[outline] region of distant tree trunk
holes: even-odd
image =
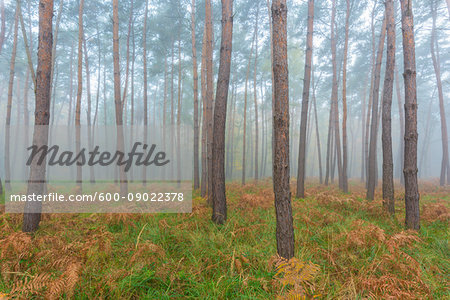
[[[333,76],[333,80],[332,93],[331,98],[334,105],[334,125],[335,141],[337,161],[338,171],[339,185],[340,189],[343,189],[343,182],[342,163],[341,148],[339,128],[339,120],[338,97],[338,78],[336,56],[337,56],[336,51],[335,21],[336,9],[336,4],[334,0],[332,2],[331,31],[331,50],[332,54]]]
[[[167,132],[166,128],[167,120],[166,122],[167,114],[167,93],[168,77],[167,56],[165,56],[164,61],[164,94],[163,98],[162,127],[162,138],[163,146],[166,147],[166,138]],[[166,173],[164,168],[163,171],[163,178],[166,179]]]
[[[37,75],[36,87],[35,116],[35,128],[33,136],[33,144],[38,146],[43,146],[48,144],[48,127],[38,125],[49,125],[50,113],[49,114],[50,102],[50,92],[51,84],[50,79],[52,55],[52,28],[53,6],[53,0],[40,0],[39,5],[39,37]],[[46,188],[45,177],[46,179],[46,163],[44,158],[43,164],[39,164],[34,159],[30,167],[30,172],[27,191],[28,195],[34,194],[41,195],[45,192]],[[42,202],[25,202],[22,231],[27,232],[32,232],[37,231],[41,217]],[[17,29],[15,34],[17,37]]]
[[[256,16],[255,21],[255,29],[250,51],[249,59],[247,67],[245,83],[244,94],[244,106],[243,129],[243,149],[242,154],[243,152],[242,163],[242,177],[241,184],[245,186],[246,178],[246,151],[247,129],[247,99],[248,85],[248,81],[250,70],[250,66],[252,58],[253,51],[256,34],[257,27],[258,21],[258,16]],[[259,12],[259,9],[256,11]]]
[[[394,5],[394,0],[386,0],[385,4],[386,8],[387,47],[386,68],[384,82],[382,104],[382,137],[383,159],[383,180],[382,187],[384,204],[384,208],[391,214],[395,214],[395,207],[393,173],[392,138],[391,133],[391,113],[395,60],[395,28]]]
[[[116,121],[117,143],[117,150],[123,152],[124,152],[124,148],[123,121],[123,105],[121,100],[120,89],[120,73],[119,50],[119,21],[118,4],[118,0],[113,0],[113,56],[114,78],[114,89],[115,111]],[[125,166],[123,164],[120,168],[120,194],[124,197],[127,193],[128,188],[127,185],[127,180],[125,170],[124,171]]]
[[[203,33],[202,53],[201,70],[201,84],[202,106],[202,148],[201,167],[202,165],[201,184],[201,197],[207,197],[208,174],[207,151],[207,107],[206,84],[206,26]]]
[[[198,115],[199,111],[198,104],[198,78],[197,61],[196,40],[195,29],[196,25],[195,16],[195,0],[192,0],[191,7],[191,26],[192,48],[193,72],[193,83],[194,105],[194,189],[199,189],[200,185],[199,174],[199,126]]]
[[[289,259],[294,256],[294,234],[291,201],[290,183],[289,144],[289,100],[288,77],[287,42],[287,11],[286,0],[273,0],[272,5],[273,39],[273,62],[274,84],[273,90],[275,99],[273,117],[274,152],[273,171],[273,186],[275,198],[277,251],[280,256],[284,258]]]
[[[417,127],[417,103],[416,80],[415,53],[412,2],[411,0],[401,0],[402,26],[404,65],[405,105],[405,157],[404,166],[405,188],[405,211],[406,213],[405,222],[407,229],[420,230],[419,203],[419,195],[417,177],[417,142],[418,138]]]
[[[0,54],[1,54],[5,38],[6,32],[6,24],[5,11],[4,0],[1,0],[0,5],[0,16],[1,20],[0,33]],[[1,179],[0,182],[0,186],[2,189],[1,183]]]
[[[254,78],[253,82],[254,86],[254,96],[255,118],[255,155],[254,160],[255,166],[254,171],[255,181],[259,180],[258,179],[258,159],[259,155],[258,151],[259,144],[258,146],[259,140],[258,115],[257,94],[257,83],[256,81],[257,77],[257,73],[258,51],[258,26],[256,25],[255,28],[255,53],[254,74]],[[259,2],[257,5],[257,17],[259,14]],[[259,20],[256,20],[257,25],[258,21]]]
[[[312,60],[313,40],[314,6],[314,0],[308,0],[308,13],[306,47],[305,67],[304,74],[304,81],[302,97],[301,119],[300,132],[299,149],[298,164],[297,185],[296,198],[304,198],[305,194],[305,190],[304,186],[305,178],[306,149],[306,130],[308,115],[308,105],[310,89],[311,70]]]
[[[74,44],[72,41],[71,48],[70,61],[69,72],[70,76],[69,74],[69,107],[67,125],[69,129],[70,125],[71,126],[72,117],[73,99],[73,64],[74,48]],[[70,136],[70,132],[68,128],[68,135],[69,136]]]
[[[376,183],[376,167],[377,169],[376,161],[377,139],[378,117],[378,104],[379,94],[380,76],[382,60],[384,45],[386,30],[386,17],[384,17],[381,30],[379,43],[377,53],[376,65],[374,71],[374,82],[372,94],[372,110],[371,123],[370,134],[369,155],[368,176],[368,180],[367,193],[366,197],[369,201],[374,199],[374,195]]]
[[[333,124],[332,122],[333,118],[333,111],[332,107],[333,107],[332,101],[330,101],[331,103],[330,107],[329,122],[328,126],[327,145],[326,159],[325,164],[326,162],[325,171],[325,182],[324,182],[326,186],[328,185],[330,176],[332,149],[332,144]]]
[[[366,78],[364,82],[362,99],[361,114],[361,170],[360,181],[364,183],[365,173],[365,130],[364,130],[366,122],[365,117],[365,113],[366,101],[367,93],[366,93],[368,77],[368,73],[367,72]]]
[[[375,53],[376,49],[375,32],[375,24],[374,26],[377,1],[373,1],[374,4],[371,15],[371,33],[372,41],[371,70],[371,79],[369,93],[369,100],[367,110],[366,120],[365,127],[365,138],[364,145],[365,145],[364,149],[365,161],[364,159],[365,168],[366,188],[368,187],[369,167],[369,142],[371,114],[372,109],[373,97],[374,82],[375,76],[375,66],[376,58]]]
[[[91,119],[92,111],[92,102],[91,98],[90,79],[90,73],[88,55],[86,40],[83,32],[83,41],[85,65],[86,83],[87,105],[87,127],[88,145],[89,151],[92,151],[92,142],[93,144],[92,135],[92,123]],[[94,170],[93,166],[89,166],[90,182],[94,184],[95,180]]]
[[[222,224],[227,220],[227,210],[225,188],[225,171],[224,166],[225,144],[225,130],[228,94],[229,85],[232,44],[233,12],[232,13],[233,0],[222,0],[222,31],[220,53],[220,61],[218,75],[217,87],[214,112],[214,126],[212,159],[214,171],[212,175],[213,179],[213,184],[211,189],[212,195],[212,204],[213,210],[212,217],[213,223]]]
[[[128,30],[126,46],[126,63],[125,76],[125,80],[123,94],[121,101],[122,105],[122,110],[125,111],[124,118],[124,123],[126,126],[127,122],[127,99],[128,87],[129,75],[130,67],[129,69],[130,61],[130,42],[131,30],[133,18],[133,0],[131,0],[130,5],[130,9],[128,25]]]
[[[7,110],[6,114],[5,143],[5,190],[7,191],[11,189],[10,182],[10,134],[11,117],[12,107],[12,102],[14,85],[15,71],[15,64],[17,49],[18,23],[20,10],[18,8],[20,7],[19,0],[16,4],[16,9],[14,21],[14,34],[12,50],[10,65],[9,82],[8,87],[8,91]]]
[[[58,39],[58,35],[59,27],[62,15],[64,0],[61,0],[59,4],[55,27],[53,35],[52,56],[51,77],[51,84],[53,85],[54,80],[54,76],[56,57],[56,47]],[[55,102],[55,95],[50,95],[53,96],[53,101],[52,105],[54,108]],[[53,116],[52,115],[53,119],[55,118],[54,114]],[[55,85],[56,87],[56,82]]]
[[[444,99],[441,78],[440,65],[439,52],[438,41],[436,37],[436,2],[433,0],[431,5],[432,17],[433,21],[431,37],[431,54],[436,78],[439,100],[439,104],[441,125],[442,147],[442,154],[443,152],[441,167],[440,180],[440,184],[442,187],[445,183],[445,178],[447,175],[447,184],[450,184],[450,170],[448,148],[448,138],[446,118],[444,103]]]
[[[399,112],[400,128],[400,136],[399,155],[398,153],[399,161],[399,175],[401,184],[404,184],[404,176],[403,172],[404,160],[404,133],[405,129],[404,128],[405,124],[404,119],[404,108],[402,105],[402,101],[403,97],[401,93],[400,86],[400,79],[399,79],[397,66],[395,66],[395,73],[396,93]]]
[[[143,50],[143,79],[144,83],[143,90],[143,96],[144,118],[144,144],[148,143],[147,142],[148,130],[148,88],[147,57],[147,41],[146,43],[147,35],[147,31],[148,9],[149,2],[150,1],[146,0],[145,5],[145,12],[143,30],[142,36],[143,36],[142,44]],[[144,186],[146,185],[147,177],[147,172],[145,167],[142,171],[142,176],[143,180],[142,181]],[[165,116],[165,111],[163,113]]]
[[[181,39],[180,32],[177,34],[179,35],[178,44],[178,92],[177,115],[177,123],[176,127],[177,133],[176,147],[177,165],[177,183],[180,184],[181,180],[181,167],[180,163],[181,159],[181,153],[180,144],[181,146],[180,138],[181,116],[181,112],[182,90],[182,81],[181,62],[182,64],[181,57]]]
[[[347,170],[348,166],[347,141],[347,97],[346,93],[347,83],[347,60],[349,33],[350,4],[350,0],[346,0],[346,12],[345,35],[344,51],[343,64],[343,90],[342,88],[343,114],[342,128],[343,134],[343,153],[342,176],[342,186],[344,193],[348,193],[348,177]]]
[[[211,190],[212,186],[213,170],[212,158],[213,138],[213,116],[214,104],[213,63],[213,34],[212,13],[211,0],[205,0],[205,17],[206,39],[206,87],[207,109],[207,151],[208,173],[208,204],[212,205]]]
[[[81,120],[81,109],[82,87],[82,73],[83,51],[83,38],[84,34],[83,29],[83,18],[84,0],[80,0],[79,6],[78,35],[78,72],[77,95],[75,116],[76,138],[75,145],[76,143],[76,152],[79,153],[81,148],[81,126],[80,128]],[[79,165],[77,165],[77,176],[76,183],[80,193],[81,193],[82,189],[82,167]]]
[[[316,102],[315,91],[316,88],[314,84],[314,72],[312,72],[312,76],[313,96],[313,101],[315,120],[315,127],[317,143],[318,162],[319,164],[319,181],[321,185],[323,183],[322,164],[321,153],[321,149],[319,131],[318,125],[317,108]]]
[[[26,30],[21,10],[21,1],[19,0],[17,2],[17,8],[19,12],[20,25],[23,37],[27,58],[28,66],[31,73],[33,84],[33,88],[36,89],[36,77],[35,72],[32,61],[30,48],[27,37]],[[30,43],[31,41],[31,35],[30,37]]]

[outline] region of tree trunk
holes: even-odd
[[[11,189],[10,182],[10,129],[11,122],[12,102],[14,85],[15,71],[15,64],[17,49],[18,24],[20,9],[20,3],[18,0],[16,3],[16,9],[14,21],[14,34],[10,66],[9,80],[8,87],[8,97],[7,104],[5,136],[5,190],[8,191]]]
[[[304,198],[305,194],[304,195],[305,189],[304,187],[305,177],[306,149],[306,129],[308,114],[308,105],[310,89],[311,67],[313,44],[314,3],[314,2],[314,0],[308,0],[308,12],[307,33],[305,65],[304,76],[304,81],[302,97],[301,119],[298,164],[297,185],[296,198]]]
[[[370,136],[369,153],[368,176],[368,180],[367,193],[366,197],[369,201],[374,199],[374,195],[376,183],[376,167],[377,169],[376,161],[377,139],[378,117],[378,106],[379,94],[380,76],[382,60],[384,45],[386,30],[386,15],[383,20],[383,21],[377,53],[376,65],[374,71],[374,82],[372,94],[372,112],[371,121]]]
[[[21,0],[17,0],[17,8],[19,12],[20,25],[23,37],[27,58],[28,66],[31,73],[33,84],[34,89],[36,89],[36,77],[32,61],[30,47],[28,43],[28,41],[24,22],[23,17],[21,10]],[[31,40],[31,35],[30,37],[30,42]],[[53,67],[53,62],[52,65]]]
[[[40,147],[48,144],[48,127],[38,125],[49,125],[50,113],[49,115],[50,101],[50,88],[51,84],[50,79],[52,55],[52,28],[53,6],[53,0],[40,0],[39,5],[39,34],[38,57],[36,88],[35,115],[35,128],[33,136],[33,145]],[[35,159],[31,164],[27,192],[28,195],[32,194],[41,195],[45,192],[46,188],[45,177],[46,179],[46,162],[44,158],[43,164],[39,164]],[[37,231],[41,217],[42,202],[26,202],[25,207],[22,230],[25,232],[32,232]]]
[[[318,161],[319,165],[319,181],[321,185],[323,183],[322,164],[321,153],[321,149],[319,131],[318,123],[317,110],[315,91],[316,88],[314,84],[314,72],[312,72],[312,76],[313,96],[313,101],[315,120],[315,125],[317,144]]]
[[[346,0],[346,13],[345,34],[345,38],[343,60],[343,87],[342,91],[343,111],[342,132],[343,130],[343,151],[342,174],[342,188],[344,193],[348,193],[348,176],[347,171],[348,165],[347,142],[347,97],[346,93],[347,83],[347,67],[349,31],[350,4],[350,0]]]
[[[371,114],[372,109],[373,97],[374,82],[375,74],[375,66],[376,58],[375,53],[376,49],[375,32],[375,25],[374,25],[376,9],[377,1],[374,1],[374,4],[371,15],[371,30],[372,44],[371,67],[371,80],[369,94],[369,100],[367,110],[365,129],[365,142],[364,140],[365,145],[364,149],[365,161],[364,159],[365,168],[366,188],[368,187],[369,167],[369,142]]]
[[[440,184],[442,187],[445,183],[445,178],[447,175],[447,184],[450,184],[450,168],[449,164],[448,143],[448,139],[446,117],[444,103],[444,99],[441,78],[439,52],[438,41],[436,37],[436,11],[437,9],[435,0],[434,2],[433,0],[431,6],[433,23],[432,27],[431,40],[431,54],[436,78],[439,100],[439,105],[441,125],[442,147],[442,154],[443,152],[441,167],[440,180]]]
[[[401,103],[403,98],[401,94],[400,85],[400,79],[399,79],[397,66],[395,66],[395,71],[396,93],[399,112],[400,128],[400,136],[399,155],[398,153],[399,161],[399,175],[401,184],[404,184],[404,176],[403,172],[404,162],[404,130],[405,132],[404,125],[405,125],[404,118],[404,109]]]
[[[75,145],[76,143],[76,152],[79,153],[81,146],[81,126],[80,128],[81,120],[81,108],[82,86],[82,73],[83,51],[83,39],[84,35],[83,28],[83,18],[84,0],[80,0],[79,7],[79,18],[78,22],[79,26],[78,35],[78,72],[77,76],[78,80],[77,87],[77,95],[75,116],[76,138]],[[78,192],[82,193],[82,167],[79,165],[77,165],[77,170],[76,183],[78,188]]]
[[[391,113],[395,60],[395,28],[394,5],[394,0],[386,0],[385,4],[386,8],[387,49],[386,68],[384,82],[382,104],[382,137],[383,159],[383,178],[382,187],[384,204],[384,208],[391,214],[395,214],[395,207],[393,173],[392,137],[391,134]]]
[[[419,195],[417,177],[417,142],[418,138],[417,127],[417,101],[416,82],[415,49],[412,4],[412,0],[401,0],[402,26],[404,65],[405,105],[405,157],[404,166],[405,188],[405,211],[406,213],[405,222],[407,229],[420,230],[419,203]]]
[[[364,83],[362,100],[361,113],[361,170],[360,181],[364,183],[365,175],[365,158],[366,160],[365,153],[365,130],[364,130],[366,122],[365,118],[366,114],[365,110],[367,93],[366,93],[368,77],[368,72],[367,74]]]
[[[181,38],[180,33],[179,31],[178,48],[178,92],[177,115],[177,122],[176,126],[177,134],[176,146],[177,166],[177,182],[179,186],[181,182],[181,167],[180,163],[181,159],[181,153],[180,144],[181,146],[180,138],[181,116],[181,111],[182,89],[182,81],[181,62],[182,64],[181,57]]]
[[[213,118],[214,102],[213,65],[213,34],[212,13],[211,0],[205,0],[205,19],[206,41],[206,87],[207,109],[207,152],[208,174],[208,204],[212,205],[211,191],[212,185],[213,171],[212,159],[213,137]]]
[[[0,5],[0,16],[1,20],[0,35],[0,54],[1,54],[3,46],[5,40],[6,30],[6,24],[5,11],[4,0],[1,0]],[[0,187],[3,189],[1,185],[1,179],[0,182]]]
[[[119,50],[119,19],[118,4],[118,0],[113,0],[113,56],[114,78],[114,92],[115,110],[116,122],[117,144],[117,150],[123,152],[124,152],[124,148],[123,121],[123,105],[121,100],[120,89],[120,73]],[[120,195],[125,196],[128,191],[126,174],[124,169],[126,165],[122,165],[120,168]]]
[[[274,152],[273,171],[273,186],[275,198],[277,251],[280,256],[284,258],[289,259],[294,256],[294,234],[291,201],[289,163],[289,99],[288,76],[287,43],[287,11],[286,0],[273,0],[272,5],[273,39],[273,62],[274,84],[273,90],[275,99],[273,117]]]
[[[201,197],[206,197],[207,193],[208,177],[207,150],[207,107],[206,84],[206,26],[203,33],[202,53],[201,72],[201,84],[202,106],[202,151],[201,164],[202,168],[201,181]]]
[[[225,134],[225,130],[227,106],[230,72],[232,45],[233,11],[232,13],[233,0],[222,0],[222,29],[220,57],[214,115],[213,153],[213,165],[214,171],[212,175],[213,179],[212,191],[212,204],[213,210],[212,217],[213,223],[222,224],[227,220],[227,210],[225,190],[225,171],[224,166]]]
[[[339,188],[343,190],[343,182],[342,163],[341,148],[339,128],[339,120],[338,97],[338,80],[336,52],[336,45],[335,26],[336,4],[334,0],[332,2],[331,31],[331,50],[332,54],[333,76],[333,80],[332,93],[331,98],[334,105],[334,127],[335,141],[337,161],[338,170]]]
[[[88,55],[86,40],[83,32],[83,41],[85,65],[86,83],[87,105],[87,127],[88,145],[89,151],[92,151],[93,147],[92,146],[93,141],[92,136],[92,123],[91,119],[92,111],[92,105],[90,83],[90,73]],[[94,183],[95,181],[94,170],[93,166],[90,166],[89,169],[90,179],[90,183]]]
[[[148,130],[148,88],[147,57],[147,41],[146,43],[147,35],[147,31],[148,9],[149,2],[150,1],[146,0],[145,5],[145,12],[143,30],[142,36],[143,36],[142,44],[143,50],[143,85],[144,83],[143,90],[143,96],[144,118],[144,144],[148,143],[147,142]],[[147,177],[147,171],[144,167],[142,171],[142,176],[143,180],[142,181],[144,186],[146,185]],[[165,111],[163,113],[165,116]]]
[[[196,44],[195,25],[195,0],[192,0],[191,7],[191,25],[192,47],[193,73],[193,79],[194,113],[194,189],[199,189],[200,185],[199,180],[199,126],[198,115],[199,111],[198,104],[198,81],[197,58]]]
[[[254,172],[255,181],[257,181],[259,176],[258,171],[258,160],[259,154],[258,150],[259,144],[258,146],[259,140],[258,115],[257,94],[257,81],[256,83],[257,73],[258,51],[258,19],[256,20],[255,31],[255,53],[254,74],[254,78],[253,82],[254,86],[254,96],[255,118],[255,154],[254,161],[255,165]],[[257,17],[259,14],[259,2],[257,5]]]

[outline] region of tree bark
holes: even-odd
[[[383,21],[377,53],[377,57],[374,72],[374,82],[372,94],[372,112],[371,121],[370,136],[369,153],[368,176],[368,182],[366,198],[369,200],[374,200],[374,195],[376,183],[376,167],[377,169],[376,161],[377,139],[378,117],[378,106],[379,94],[380,76],[383,52],[386,32],[386,15],[383,20]]]
[[[214,114],[213,157],[213,168],[212,203],[213,210],[212,217],[213,223],[222,224],[227,220],[227,210],[225,190],[225,171],[224,167],[225,143],[225,130],[228,94],[229,85],[232,44],[233,14],[233,0],[222,0],[222,31],[220,53],[220,61],[218,75]]]
[[[5,136],[5,190],[8,191],[11,189],[10,180],[10,128],[11,122],[12,102],[14,85],[15,73],[15,65],[17,49],[18,29],[18,24],[20,9],[20,3],[18,0],[16,3],[16,9],[14,21],[14,33],[12,51],[10,63],[7,103],[6,121]]]
[[[321,185],[323,182],[322,165],[321,150],[320,139],[318,123],[317,110],[316,100],[315,93],[314,76],[314,72],[312,72],[312,76],[313,96],[313,101],[315,120],[315,125],[317,144],[318,159],[319,167],[319,181]]]
[[[305,194],[305,190],[304,186],[305,178],[306,149],[306,130],[308,114],[308,105],[310,89],[311,72],[313,41],[314,6],[314,0],[308,0],[308,16],[307,27],[306,50],[303,91],[302,96],[301,121],[300,132],[298,164],[297,187],[296,198],[304,198]]]
[[[444,99],[441,78],[440,65],[439,52],[438,41],[436,37],[436,2],[433,0],[431,4],[432,17],[433,21],[431,37],[431,53],[436,80],[438,92],[439,100],[439,105],[441,126],[442,146],[442,158],[440,178],[440,184],[442,187],[445,183],[445,179],[447,175],[447,184],[450,184],[450,168],[449,163],[448,142],[448,138],[446,117],[444,103]]]
[[[291,259],[294,255],[294,234],[291,202],[289,162],[289,98],[288,75],[287,44],[287,11],[286,0],[273,0],[272,5],[273,41],[273,46],[274,100],[273,124],[274,146],[273,175],[273,186],[275,198],[277,251],[282,258]]]
[[[113,57],[114,79],[114,92],[115,110],[116,122],[117,144],[117,150],[123,152],[124,152],[124,148],[123,121],[123,105],[121,100],[120,89],[120,73],[119,50],[119,23],[118,4],[118,0],[113,0]],[[120,192],[121,196],[126,196],[128,188],[127,185],[127,179],[126,174],[124,169],[126,165],[122,165],[120,168]]]
[[[196,38],[195,29],[196,25],[195,16],[195,0],[192,0],[191,7],[191,25],[192,47],[193,73],[193,79],[194,113],[194,189],[199,189],[200,185],[199,176],[199,126],[198,115],[199,111],[198,104],[198,74],[197,61]]]
[[[386,10],[387,47],[385,76],[384,81],[382,105],[382,138],[383,160],[383,176],[382,187],[384,208],[391,214],[395,214],[395,207],[393,173],[392,137],[391,134],[391,112],[394,76],[395,58],[395,28],[394,5],[394,0],[386,0],[385,4]]]
[[[415,49],[413,19],[412,4],[412,0],[401,0],[402,28],[404,66],[405,106],[405,152],[404,166],[405,188],[405,209],[406,215],[405,220],[405,224],[408,229],[420,230],[419,202],[419,197],[417,175],[418,171],[417,166],[417,142],[418,138],[417,127],[417,102],[416,79]]]
[[[50,79],[52,55],[52,45],[53,41],[52,32],[53,0],[40,0],[39,5],[39,37],[37,75],[36,81],[35,122],[35,129],[33,135],[33,145],[42,146],[48,144],[48,126],[40,126],[43,125],[49,125],[50,115],[49,111],[50,105],[50,93],[51,83]],[[28,195],[33,194],[42,195],[46,189],[45,175],[46,171],[46,162],[44,158],[43,164],[38,164],[35,159],[30,166],[30,172],[27,193]],[[25,232],[32,232],[37,231],[41,217],[42,202],[26,202],[25,207],[22,230]]]
[[[343,59],[343,87],[342,91],[343,111],[342,132],[343,136],[343,147],[342,145],[343,150],[342,173],[342,188],[344,193],[348,193],[348,177],[347,170],[348,166],[347,135],[347,96],[346,92],[347,84],[347,67],[348,51],[349,29],[350,7],[350,0],[346,0],[346,11],[345,34],[344,50]]]

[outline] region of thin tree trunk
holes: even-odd
[[[247,137],[246,139],[247,133],[247,103],[248,81],[250,70],[250,66],[252,58],[254,43],[255,40],[258,21],[258,16],[256,16],[255,21],[255,28],[251,46],[248,64],[247,67],[245,84],[244,93],[244,101],[243,134],[243,149],[242,154],[243,152],[242,163],[242,177],[241,184],[245,186],[246,176],[246,143]],[[257,13],[259,12],[259,8],[258,7]]]
[[[9,82],[8,87],[8,91],[7,110],[6,114],[5,143],[5,190],[8,191],[11,189],[10,182],[11,171],[10,170],[10,128],[11,122],[12,102],[14,85],[15,73],[15,64],[17,49],[18,23],[20,10],[19,9],[20,6],[19,1],[16,4],[16,9],[14,21],[14,34],[12,50],[10,65]]]
[[[332,93],[331,98],[334,105],[334,124],[335,141],[337,160],[338,171],[339,187],[341,189],[343,189],[343,180],[342,163],[341,148],[339,128],[339,120],[338,97],[338,78],[336,56],[336,46],[335,25],[336,5],[335,0],[333,0],[332,3],[331,32],[331,50],[332,54],[333,76],[333,80]]]
[[[145,12],[143,30],[142,36],[143,36],[142,46],[143,48],[143,79],[144,83],[143,90],[143,96],[144,118],[144,144],[148,143],[147,142],[148,134],[148,88],[147,57],[147,41],[146,43],[147,35],[147,31],[148,9],[149,2],[150,1],[146,0],[145,5]],[[146,185],[147,177],[147,171],[144,167],[142,171],[143,182],[144,187]],[[164,90],[164,102],[165,100],[166,87]],[[165,107],[164,108],[163,114],[165,117]],[[165,106],[165,101],[163,105]]]
[[[404,134],[405,130],[404,128],[405,124],[404,117],[404,108],[402,105],[402,101],[403,97],[401,93],[400,86],[400,79],[399,79],[397,66],[395,66],[395,71],[396,93],[399,112],[400,128],[400,135],[399,156],[398,154],[399,160],[399,174],[401,184],[404,184],[404,176],[403,172],[404,160]]]
[[[52,53],[51,54],[52,44],[52,28],[53,6],[53,0],[40,0],[39,5],[39,37],[37,75],[36,87],[35,116],[35,128],[33,136],[33,145],[40,147],[48,144],[48,127],[39,125],[49,125],[50,113],[49,115],[50,101],[50,88],[51,84],[50,80]],[[34,160],[31,165],[27,193],[28,195],[33,194],[40,195],[44,194],[46,187],[45,179],[46,177],[46,163],[44,157],[44,162],[41,164]],[[31,202],[25,202],[22,231],[27,232],[33,232],[37,230],[40,222],[41,216],[42,202],[36,201]]]
[[[199,176],[199,126],[198,115],[199,111],[198,104],[198,78],[197,61],[196,40],[195,29],[196,25],[195,20],[195,0],[192,0],[191,7],[191,26],[192,48],[193,72],[193,83],[194,105],[194,189],[199,189],[200,185]]]
[[[207,151],[207,107],[206,84],[206,26],[203,33],[202,53],[201,72],[201,84],[202,106],[202,149],[201,165],[202,169],[201,180],[201,197],[207,197],[208,174]]]
[[[0,54],[1,54],[3,46],[5,40],[6,30],[6,24],[5,11],[4,0],[1,0],[0,5],[0,16],[1,20],[0,35]],[[0,187],[2,191],[3,189],[3,188],[1,184],[1,179],[0,182]]]
[[[32,61],[30,47],[28,43],[28,41],[24,22],[23,17],[21,10],[21,0],[17,0],[17,8],[19,13],[20,25],[23,37],[26,52],[28,65],[32,77],[33,85],[34,89],[36,89],[36,77]]]
[[[444,103],[444,99],[441,78],[440,65],[439,52],[438,41],[436,37],[436,11],[437,9],[435,0],[434,2],[433,0],[431,6],[433,23],[432,27],[431,40],[431,53],[435,74],[438,92],[439,100],[439,105],[441,126],[442,146],[442,158],[440,178],[440,184],[442,187],[445,183],[445,178],[447,175],[447,184],[450,184],[450,168],[449,163],[448,142],[448,138],[446,118]]]
[[[391,113],[395,60],[395,28],[394,5],[393,0],[386,0],[385,4],[386,8],[387,47],[386,68],[384,82],[382,104],[382,137],[383,159],[383,180],[382,187],[384,203],[383,201],[384,207],[390,214],[395,214],[395,207],[393,173],[392,138],[391,133]]]
[[[91,120],[92,110],[91,100],[90,77],[90,73],[88,57],[88,53],[87,49],[86,40],[83,32],[83,41],[85,65],[86,83],[87,105],[87,127],[88,145],[89,151],[92,151],[92,142],[93,144],[92,135],[92,124]],[[95,181],[94,170],[93,166],[90,166],[89,169],[90,179],[90,183],[94,183]]]
[[[64,0],[60,0],[57,16],[56,21],[55,27],[53,35],[52,56],[51,77],[51,84],[53,84],[54,72],[56,57],[56,44],[57,46],[59,28],[61,19]],[[52,105],[54,108],[55,102],[55,95],[50,95],[53,96],[53,101]],[[54,114],[53,116],[53,120],[55,118]]]
[[[273,130],[274,140],[273,185],[275,199],[277,251],[280,256],[284,258],[289,259],[294,256],[294,235],[290,186],[289,141],[289,99],[288,76],[287,43],[287,9],[286,0],[273,0],[272,5],[273,39],[273,62],[274,84],[273,90],[275,99],[274,104]]]
[[[366,101],[367,93],[366,93],[368,77],[368,73],[367,72],[366,78],[364,82],[361,111],[361,170],[360,181],[364,183],[365,173],[365,130],[364,130],[366,122],[365,118],[366,114],[365,113]]]
[[[349,29],[350,7],[350,0],[346,0],[346,11],[345,34],[345,38],[343,60],[343,87],[342,91],[343,111],[342,131],[343,137],[343,147],[342,182],[342,188],[344,193],[348,193],[348,176],[347,171],[348,165],[347,142],[347,97],[346,93],[347,83],[347,67],[348,51]]]
[[[256,20],[255,31],[255,52],[254,75],[254,96],[255,118],[255,152],[254,162],[255,166],[254,171],[255,181],[259,180],[258,179],[258,159],[259,155],[258,148],[259,139],[258,116],[257,93],[257,85],[256,81],[257,75],[258,50],[258,19]],[[257,5],[257,17],[259,14],[259,2]]]
[[[225,130],[227,106],[230,72],[232,45],[233,11],[232,13],[233,4],[233,0],[222,0],[222,31],[220,53],[220,60],[217,85],[214,114],[213,156],[213,166],[214,170],[213,174],[212,197],[212,204],[213,210],[212,217],[213,223],[222,224],[227,220],[227,210],[225,188],[224,152],[225,148]]]
[[[212,159],[213,137],[213,118],[214,102],[213,65],[213,34],[212,13],[211,0],[205,0],[205,19],[206,41],[206,87],[207,109],[207,148],[208,178],[208,204],[212,205],[211,191],[212,187],[213,169]]]
[[[177,124],[176,128],[177,132],[176,149],[177,161],[177,181],[179,185],[181,181],[181,167],[180,163],[181,159],[180,138],[181,114],[181,105],[182,89],[181,84],[182,86],[181,76],[182,78],[181,67],[181,38],[180,33],[179,31],[178,48],[178,93],[177,116]]]
[[[367,193],[366,197],[369,201],[374,199],[374,195],[376,183],[376,167],[377,169],[376,161],[377,139],[378,117],[378,106],[379,94],[380,76],[383,52],[386,32],[386,15],[383,20],[379,43],[377,53],[376,65],[374,71],[374,80],[372,100],[372,110],[371,123],[370,134],[369,155],[368,176],[368,180]]]
[[[301,119],[300,132],[299,149],[298,164],[297,185],[296,198],[304,198],[305,194],[305,189],[304,185],[305,179],[306,150],[306,136],[308,113],[308,105],[310,89],[311,72],[313,41],[314,6],[314,0],[308,0],[308,13],[306,47],[305,67],[304,74],[304,81],[302,97]]]
[[[319,181],[321,185],[323,183],[322,164],[321,153],[321,149],[319,131],[318,123],[317,108],[316,102],[315,91],[316,88],[314,84],[314,72],[312,72],[312,76],[313,96],[313,101],[315,120],[315,127],[316,131],[317,147],[318,158],[319,168]]]
[[[124,118],[124,123],[126,126],[127,122],[127,101],[128,83],[129,79],[130,51],[130,41],[131,31],[133,12],[133,0],[131,0],[130,5],[130,9],[128,26],[128,30],[126,46],[126,63],[125,76],[125,80],[123,94],[121,101],[122,105],[122,110],[125,111]]]
[[[77,87],[77,95],[75,116],[76,138],[75,145],[76,143],[76,152],[79,153],[81,146],[81,140],[80,142],[81,134],[81,126],[80,128],[81,120],[81,108],[82,86],[82,73],[83,51],[83,39],[84,35],[83,28],[83,18],[84,0],[80,0],[79,7],[79,18],[78,22],[79,26],[78,35],[78,72],[77,76],[78,80]],[[78,189],[78,192],[82,193],[82,167],[79,165],[77,165],[77,174],[76,181]]]
[[[419,202],[420,194],[419,196],[417,177],[417,142],[418,138],[417,127],[417,99],[416,84],[415,49],[412,4],[412,0],[401,0],[403,46],[404,64],[405,108],[405,157],[404,166],[405,188],[405,209],[406,215],[405,220],[405,224],[408,229],[420,230]]]
[[[119,19],[118,4],[118,0],[113,0],[113,55],[114,77],[114,89],[115,111],[116,121],[117,143],[117,150],[123,152],[124,148],[123,121],[123,105],[120,96],[120,73],[119,50]],[[128,191],[126,174],[124,169],[125,167],[124,165],[120,167],[120,192],[121,196],[125,196]]]

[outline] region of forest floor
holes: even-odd
[[[275,219],[271,182],[267,180],[242,187],[236,183],[227,184],[228,220],[224,226],[216,226],[210,221],[211,208],[194,192],[193,212],[189,214],[63,214],[44,215],[40,229],[32,236],[21,232],[21,215],[4,213],[3,205],[0,211],[0,300],[11,297],[28,298],[134,299],[141,298],[209,298],[216,299],[251,298],[266,299],[296,295],[301,299],[319,298],[328,299],[386,298],[440,299],[449,298],[450,251],[449,247],[450,187],[439,188],[437,182],[421,182],[421,230],[419,234],[404,230],[404,206],[400,187],[396,195],[396,217],[392,218],[383,212],[380,192],[378,187],[375,201],[366,202],[364,186],[358,182],[350,182],[351,194],[343,194],[332,186],[327,187],[312,183],[308,184],[306,199],[292,199],[295,231],[295,259],[283,264],[276,256]]]

